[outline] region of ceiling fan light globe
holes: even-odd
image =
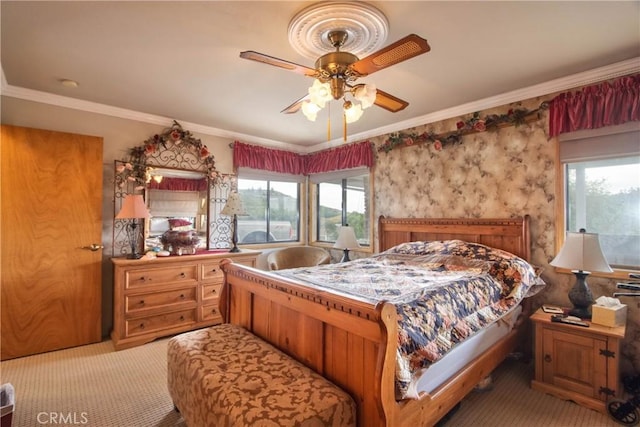
[[[353,123],[357,121],[363,115],[363,111],[362,107],[358,104],[354,104],[349,101],[345,102],[343,112],[344,110],[345,119],[347,123]]]
[[[303,102],[302,103],[301,109],[306,118],[311,121],[315,121],[317,117],[317,113],[319,112],[321,108],[319,106],[312,102],[308,100],[307,100]]]
[[[310,101],[315,104],[320,108],[324,108],[327,101],[330,101],[332,98],[331,92],[331,88],[329,83],[323,83],[316,79],[313,84],[308,90],[310,97]]]
[[[360,101],[362,109],[366,109],[373,105],[376,99],[377,90],[375,84],[366,84],[362,85],[358,85],[355,89],[354,94],[356,100]]]

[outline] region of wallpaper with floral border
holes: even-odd
[[[556,273],[549,263],[555,255],[555,230],[557,139],[548,139],[548,111],[541,111],[541,119],[522,124],[464,136],[461,142],[442,147],[430,142],[394,149],[388,152],[377,152],[374,180],[375,184],[375,217],[382,215],[389,217],[515,217],[527,214],[531,216],[532,263],[545,268],[542,276],[548,284],[545,291],[535,296],[534,306],[549,303],[570,306],[567,295],[575,280],[573,275]],[[628,305],[627,333],[623,344],[621,369],[623,373],[631,374],[640,372],[640,311],[635,300],[628,298],[622,301]],[[456,123],[469,119],[470,115],[407,129],[407,133],[445,133],[456,129]],[[483,111],[482,114],[503,114],[506,110],[520,108],[534,110],[543,102],[552,99],[551,95]],[[615,288],[613,280],[590,277],[588,281],[595,298],[604,295],[611,296]],[[387,140],[388,134],[371,139],[378,150]]]

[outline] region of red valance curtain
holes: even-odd
[[[607,82],[596,85],[584,87],[580,91],[563,93],[557,96],[550,102],[549,111],[549,133],[552,138],[562,133],[586,129],[595,129],[607,126],[617,125],[632,121],[640,121],[640,74],[620,77],[611,83]]]
[[[236,141],[233,145],[233,161],[235,167],[246,167],[259,170],[263,170],[294,175],[304,175],[304,160],[302,156],[296,153],[241,143]]]
[[[193,179],[176,178],[164,177],[160,183],[159,183],[152,179],[148,184],[147,188],[152,189],[179,191],[203,191],[207,190],[208,183],[206,178],[200,179],[199,180]]]
[[[339,170],[350,169],[360,167],[371,167],[374,163],[374,156],[371,144],[369,141],[342,146],[309,154],[305,156],[305,168],[306,174],[321,173]]]
[[[234,167],[246,167],[254,169],[297,175],[305,175],[366,166],[371,167],[374,163],[374,154],[370,142],[351,144],[310,154],[304,155],[286,151],[273,149],[241,143],[236,141],[233,146],[233,155]]]

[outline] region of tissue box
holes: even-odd
[[[626,324],[627,310],[627,305],[621,305],[613,307],[608,307],[596,305],[592,305],[592,317],[591,322],[593,323],[610,327],[621,326]]]

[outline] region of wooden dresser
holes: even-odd
[[[116,350],[124,349],[149,342],[157,338],[221,323],[220,299],[224,277],[219,265],[222,260],[227,258],[244,265],[255,266],[257,256],[261,253],[256,251],[244,251],[237,253],[221,252],[209,254],[162,257],[149,260],[145,259],[135,260],[123,258],[113,258],[114,270],[114,304],[113,329],[111,335]]]

